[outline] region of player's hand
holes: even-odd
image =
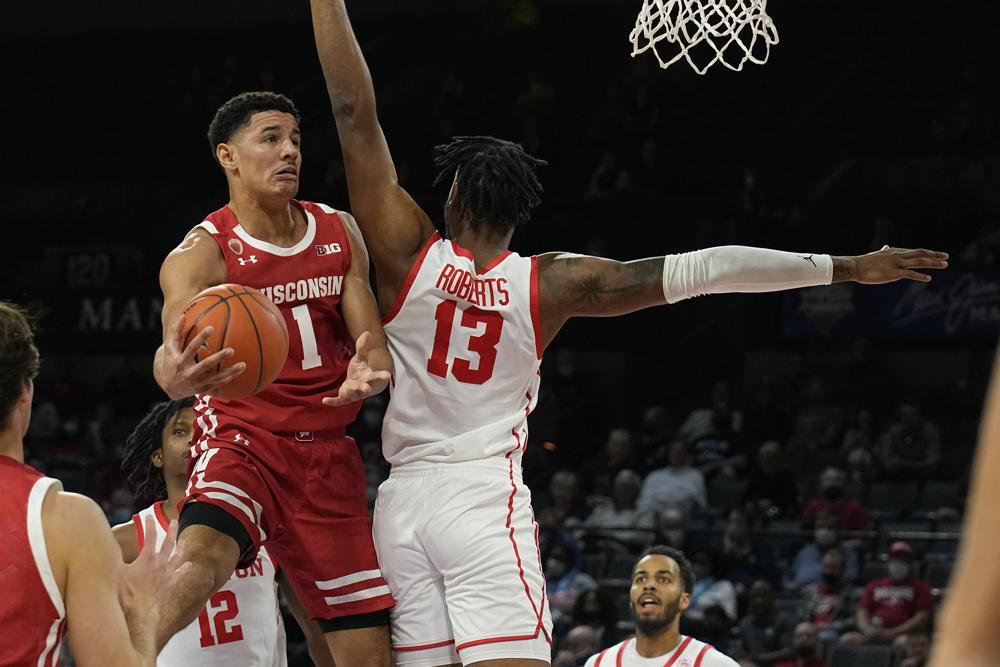
[[[932,278],[919,270],[938,270],[947,268],[949,253],[918,249],[893,248],[887,245],[878,251],[853,258],[855,264],[852,278],[855,282],[871,285],[895,282],[901,280],[912,280],[920,282],[930,282]]]
[[[171,522],[166,537],[161,546],[157,550],[155,537],[156,533],[155,519],[149,515],[145,521],[145,534],[149,536],[135,561],[123,568],[118,585],[118,598],[127,619],[150,623],[155,627],[159,612],[159,601],[165,585],[175,574],[169,562],[176,541],[177,529],[177,521]]]
[[[356,344],[356,352],[349,363],[345,380],[341,385],[337,395],[333,397],[324,397],[323,404],[331,406],[336,406],[355,402],[380,393],[387,387],[391,377],[389,371],[375,371],[368,365],[368,348],[371,338],[370,332],[365,331],[358,337]]]
[[[247,364],[241,362],[222,370],[217,370],[220,364],[235,354],[233,348],[225,348],[199,361],[196,360],[196,355],[214,331],[214,327],[208,326],[190,340],[187,346],[183,345],[185,314],[182,313],[170,327],[163,346],[162,377],[158,378],[161,386],[171,399],[179,399],[202,393],[212,394],[222,385],[229,382],[243,372]]]

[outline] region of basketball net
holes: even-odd
[[[643,5],[629,38],[633,46],[632,57],[651,49],[664,69],[684,57],[698,74],[704,74],[713,65],[720,63],[735,71],[740,71],[748,60],[759,65],[767,61],[771,46],[779,42],[776,26],[766,12],[767,0],[643,0]],[[698,52],[692,58],[692,51]]]

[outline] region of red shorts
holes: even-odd
[[[367,506],[366,474],[355,442],[340,432],[288,434],[273,434],[218,415],[218,424],[210,435],[205,433],[194,448],[186,497],[181,505],[204,502],[224,510],[239,521],[251,537],[252,547],[240,556],[239,568],[253,561],[262,543],[266,542],[269,553],[287,577],[312,618],[329,619],[391,609],[395,603],[382,576],[375,552]]]

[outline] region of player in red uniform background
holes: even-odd
[[[395,604],[377,564],[367,512],[366,479],[356,444],[343,431],[356,415],[362,399],[385,389],[393,369],[368,280],[368,257],[352,217],[323,205],[295,200],[301,166],[299,115],[290,99],[271,93],[244,93],[223,104],[209,127],[209,142],[229,184],[230,203],[207,216],[165,260],[161,269],[164,341],[153,362],[155,379],[172,399],[197,395],[190,479],[179,516],[178,561],[189,565],[187,575],[171,586],[156,636],[159,646],[194,619],[213,593],[229,579],[236,567],[247,567],[263,543],[325,635],[335,660],[346,665],[390,665],[387,611]],[[184,305],[201,290],[222,283],[238,283],[259,289],[279,307],[289,330],[289,356],[275,383],[246,400],[221,400],[212,391],[244,370],[241,363],[219,373],[215,366],[234,352],[227,348],[197,363],[194,356],[211,331],[207,328],[183,347]]]
[[[66,633],[77,664],[110,667],[142,665],[152,667],[156,660],[155,631],[159,611],[157,591],[168,579],[167,561],[177,528],[172,525],[160,553],[151,545],[143,550],[133,564],[124,569],[104,513],[91,498],[61,491],[61,483],[24,464],[23,438],[30,423],[33,383],[40,365],[29,322],[17,307],[0,301],[0,536],[0,664],[9,667],[51,667],[58,664],[61,642]]]

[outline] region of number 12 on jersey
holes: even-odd
[[[480,324],[486,325],[483,334],[469,338],[468,351],[476,353],[479,358],[475,368],[470,360],[459,356],[453,358],[450,370],[452,375],[461,382],[469,384],[482,384],[492,377],[497,355],[497,346],[500,340],[503,324],[503,317],[497,312],[483,310],[474,306],[469,306],[462,311],[460,327],[478,330]],[[431,356],[427,363],[428,373],[443,378],[447,378],[449,371],[448,357],[455,318],[458,303],[454,300],[444,300],[435,310],[436,329]]]

